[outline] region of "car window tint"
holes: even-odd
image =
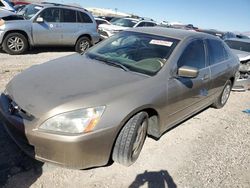
[[[0,6],[3,7],[4,7],[4,5],[0,0]]]
[[[79,12],[78,10],[77,15],[78,22],[83,23],[93,23],[92,19],[85,13],[81,12]]]
[[[192,42],[186,47],[186,48],[180,58],[177,64],[178,64],[178,67],[187,66],[193,67],[196,68],[201,69],[205,67],[205,54],[204,45],[202,40],[196,40]]]
[[[47,8],[49,9],[45,9],[40,15],[40,17],[41,17],[45,20],[43,21],[50,22],[59,22],[60,20],[60,10],[57,8]]]
[[[76,11],[68,9],[62,9],[62,22],[72,23],[76,22]]]
[[[208,41],[207,39],[208,53],[210,65],[213,65],[221,62],[225,60],[226,58],[226,51],[223,45],[220,41],[216,40],[209,39]]]

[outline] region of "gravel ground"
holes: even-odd
[[[163,135],[160,140],[147,139],[141,154],[137,162],[132,167],[124,167],[114,163],[108,166],[84,170],[73,170],[61,168],[50,164],[44,164],[31,159],[21,152],[8,136],[5,132],[0,121],[0,186],[9,187],[32,187],[36,188],[67,187],[112,187],[116,188],[123,187],[148,187],[152,188],[171,187],[250,187],[250,115],[241,112],[246,109],[250,109],[250,91],[240,93],[236,92],[232,93],[226,106],[222,109],[218,110],[210,108],[207,109]],[[48,60],[67,55],[72,53],[70,49],[50,49],[48,50],[40,49],[29,55],[17,56],[10,56],[0,52],[0,91],[3,90],[7,82],[15,75],[31,65],[42,63]]]

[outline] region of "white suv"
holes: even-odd
[[[152,27],[157,25],[157,23],[156,22],[152,20],[148,20],[141,18],[140,19],[136,18],[132,18],[128,17],[130,18],[123,18],[117,19],[113,22],[110,23],[112,24],[100,24],[98,30],[102,39],[106,39],[119,32],[130,28],[141,27]]]

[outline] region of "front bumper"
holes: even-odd
[[[0,30],[0,44],[2,44],[4,35],[5,33],[5,31]]]
[[[11,137],[17,144],[21,149],[31,156],[41,161],[47,162],[51,162],[68,168],[81,169],[97,166],[102,166],[108,163],[116,134],[117,130],[115,128],[111,128],[91,133],[73,136],[53,134],[39,131],[35,129],[30,128],[31,124],[27,123],[26,120],[11,114],[9,111],[9,107],[10,99],[5,95],[1,93],[0,100],[0,119],[3,123],[6,130]]]

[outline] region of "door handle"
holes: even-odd
[[[205,74],[202,79],[204,82],[204,80],[208,80],[209,79],[209,75],[207,74]]]

